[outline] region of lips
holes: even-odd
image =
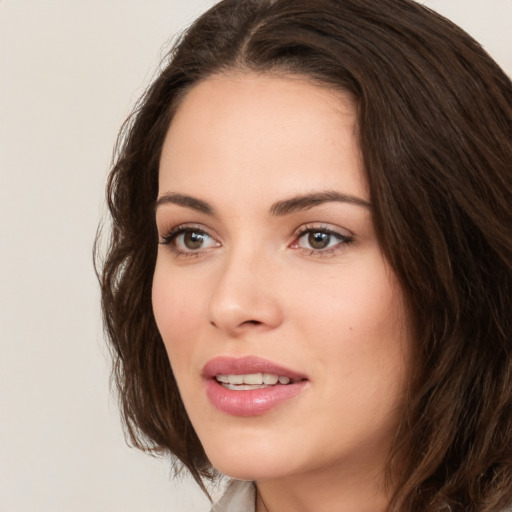
[[[207,397],[214,407],[227,414],[238,416],[250,416],[263,414],[280,405],[299,394],[304,388],[308,381],[305,375],[267,360],[251,356],[241,358],[221,357],[210,360],[203,369],[202,375],[205,380]]]

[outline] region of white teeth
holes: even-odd
[[[227,384],[223,384],[223,387],[227,388],[227,389],[239,391],[246,390],[250,390],[259,389],[267,387],[268,386],[262,385],[250,385],[246,384],[238,385]]]
[[[257,373],[255,374],[248,374],[243,376],[243,384],[259,385],[263,384],[263,377],[262,373]]]
[[[238,390],[252,389],[275,385],[279,382],[281,384],[288,384],[292,381],[288,377],[265,373],[252,373],[254,374],[234,375],[222,375],[220,374],[215,376],[216,380],[221,383],[226,387],[230,389],[240,389]],[[231,386],[237,386],[234,388]]]
[[[244,376],[242,375],[229,375],[229,383],[232,384],[243,384],[244,382]]]
[[[263,374],[263,383],[267,385],[274,385],[278,383],[279,378],[277,375],[267,374]]]

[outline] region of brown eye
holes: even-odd
[[[176,255],[195,255],[202,254],[203,252],[213,248],[220,247],[221,244],[214,238],[206,232],[198,228],[183,226],[176,226],[167,236],[163,237],[163,241],[159,242],[163,245],[167,245]]]
[[[183,234],[183,244],[187,249],[192,250],[197,250],[201,248],[205,241],[206,237],[204,233],[193,231],[188,231]]]
[[[322,256],[332,255],[337,251],[350,244],[353,240],[353,236],[343,234],[327,227],[312,227],[305,226],[294,242],[291,247],[294,248],[304,250],[308,256]]]
[[[308,243],[311,248],[315,250],[319,250],[324,249],[329,246],[331,239],[331,235],[327,233],[319,231],[315,232],[316,231],[311,231],[308,235]]]

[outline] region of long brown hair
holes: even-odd
[[[107,252],[99,270],[105,326],[114,355],[114,373],[128,436],[134,445],[145,450],[170,453],[180,460],[199,483],[214,473],[184,409],[152,311],[151,290],[157,247],[154,208],[158,187],[158,164],[163,140],[180,100],[190,88],[213,74],[229,70],[298,74],[332,88],[350,92],[357,102],[359,139],[370,189],[374,220],[382,249],[397,274],[407,298],[416,335],[418,364],[390,459],[396,490],[389,510],[434,512],[439,510],[495,512],[512,503],[512,84],[506,75],[470,36],[441,16],[409,0],[223,0],[198,19],[170,51],[161,72],[122,129],[106,195],[113,223]],[[392,464],[400,453],[401,465]]]

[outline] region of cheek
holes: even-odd
[[[377,342],[383,335],[400,331],[405,323],[405,315],[401,290],[393,273],[381,261],[372,259],[367,263],[362,261],[357,265],[352,265],[349,270],[342,269],[337,272],[320,276],[316,275],[314,280],[290,280],[294,285],[294,291],[290,290],[288,297],[289,304],[293,304],[297,312],[296,317],[300,319],[314,330],[341,334],[345,333],[359,336],[368,335],[367,342]]]
[[[307,340],[310,340],[310,348],[313,352],[311,360],[327,368],[337,367],[336,375],[357,373],[365,379],[383,379],[392,383],[396,380],[398,385],[409,357],[411,342],[401,289],[393,273],[378,258],[360,265],[353,265],[350,272],[333,274],[322,282],[311,283],[311,292],[306,295],[299,292],[309,287],[299,283],[290,297],[303,297],[295,300],[296,318],[300,325],[299,329]],[[353,379],[346,379],[345,384],[353,383]]]
[[[389,344],[390,339],[398,341],[404,333],[405,323],[405,317],[402,298],[400,289],[385,278],[380,281],[372,281],[368,286],[355,291],[351,296],[349,301],[345,303],[345,308],[348,318],[349,329],[355,335],[365,340],[376,348],[381,347],[385,349]]]
[[[354,295],[350,311],[354,321],[349,328],[348,340],[351,347],[350,357],[354,364],[353,368],[362,379],[354,378],[358,386],[368,394],[368,403],[373,404],[374,412],[381,410],[382,415],[386,416],[401,402],[407,379],[408,370],[410,366],[412,342],[407,323],[401,290],[396,282],[383,274],[381,281],[374,281],[372,286]]]
[[[193,282],[185,282],[171,272],[165,270],[157,261],[153,280],[152,295],[152,302],[154,315],[158,329],[162,337],[173,368],[176,372],[176,363],[182,361],[192,347],[192,342],[194,338],[194,331],[198,325],[198,320],[202,307],[201,298]]]

